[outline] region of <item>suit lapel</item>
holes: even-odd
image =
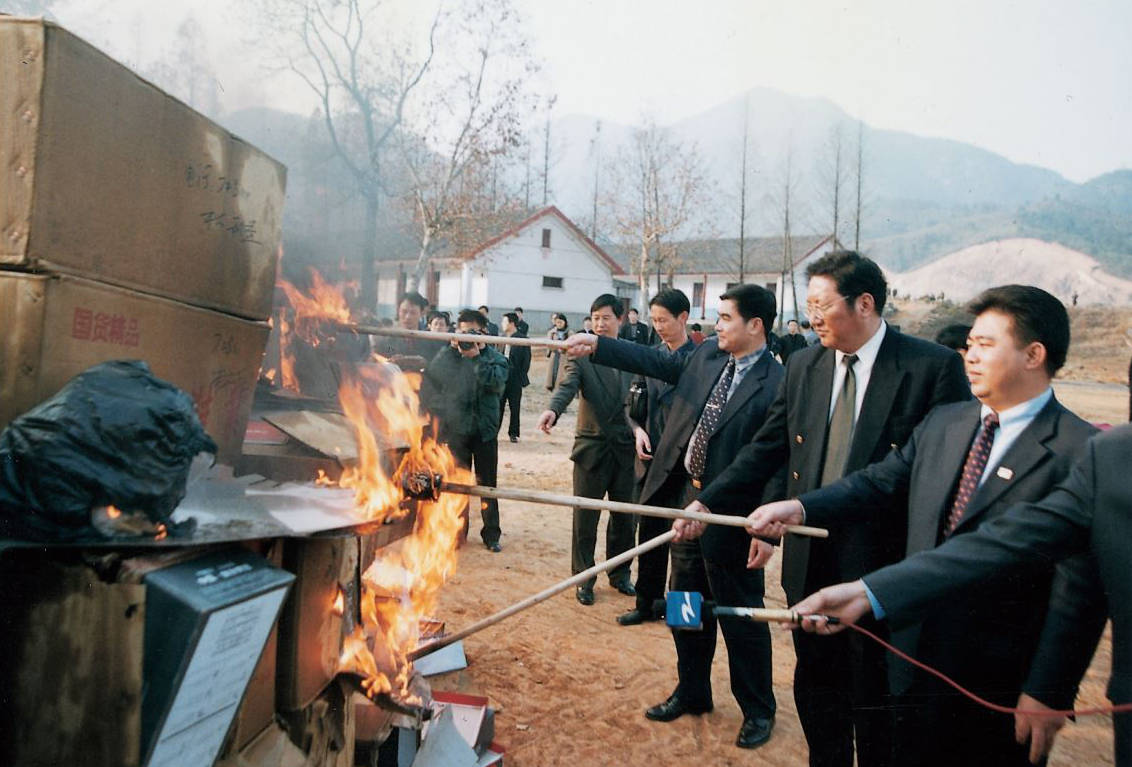
[[[769,370],[770,356],[765,352],[745,375],[733,394],[728,400],[715,430],[713,434],[719,431],[728,420],[741,410],[748,400],[758,392],[762,387]]]
[[[867,465],[891,413],[895,397],[900,388],[906,372],[900,366],[897,352],[898,336],[897,332],[888,327],[870,375],[861,410],[854,428],[852,445],[847,463],[847,472]]]
[[[801,433],[808,442],[809,449],[806,454],[805,475],[815,478],[811,490],[818,486],[828,428],[830,406],[832,398],[833,375],[836,357],[833,350],[825,348],[811,365],[802,382],[802,392],[797,401],[807,404],[807,410],[802,414]]]
[[[1030,424],[1022,432],[1002,457],[997,467],[993,467],[972,499],[959,524],[957,529],[969,524],[983,513],[1017,482],[1033,471],[1049,456],[1050,452],[1045,443],[1056,436],[1056,426],[1061,407],[1055,398],[1051,398]]]
[[[932,508],[923,530],[930,532],[930,540],[925,547],[930,548],[934,546],[945,519],[949,513],[957,485],[978,427],[981,407],[977,401],[973,401],[963,411],[961,416],[951,421],[945,426],[943,442],[939,454],[929,459],[938,469],[939,492],[933,494],[938,500],[938,504]],[[921,529],[910,522],[910,531],[913,526]],[[912,514],[917,510],[911,509]]]

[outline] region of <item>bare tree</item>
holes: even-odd
[[[799,317],[798,292],[795,278],[793,244],[793,226],[799,216],[798,193],[800,182],[795,166],[793,144],[787,144],[774,192],[769,195],[767,207],[777,210],[782,234],[782,248],[783,254],[780,278],[785,303],[787,279],[790,284],[790,295],[795,319]],[[778,320],[779,330],[782,325],[784,312],[780,310]]]
[[[317,98],[326,131],[335,154],[348,169],[365,204],[362,250],[359,254],[361,281],[360,302],[365,310],[376,308],[377,220],[385,190],[385,165],[391,144],[402,124],[408,100],[432,64],[440,13],[435,16],[421,45],[405,42],[381,0],[258,0],[257,13],[271,31],[277,60],[303,82]]]
[[[747,215],[748,174],[749,170],[748,158],[749,142],[749,99],[745,99],[743,110],[743,133],[741,151],[739,203],[739,227],[738,280],[741,284],[744,280],[746,263],[745,242]]]
[[[590,143],[590,153],[594,161],[591,231],[591,238],[596,241],[599,215],[598,211],[600,188],[601,150],[601,133],[602,123],[598,119],[595,123],[594,135]]]
[[[819,161],[816,175],[819,186],[818,191],[819,200],[832,221],[831,232],[835,238],[839,238],[839,232],[845,184],[848,178],[847,165],[843,143],[842,126],[839,122],[833,128],[827,141],[823,155]]]
[[[645,119],[645,126],[635,131],[631,140],[618,154],[611,168],[613,184],[607,207],[613,219],[613,227],[629,249],[636,252],[633,271],[638,281],[641,303],[647,303],[649,296],[648,278],[653,274],[671,273],[675,268],[677,256],[676,241],[691,236],[704,225],[703,211],[707,209],[711,196],[708,181],[703,172],[704,164],[696,147],[678,141],[651,119]]]
[[[442,238],[453,242],[464,233],[473,240],[480,236],[476,220],[484,218],[485,170],[497,156],[515,151],[522,145],[522,118],[533,109],[534,98],[525,88],[536,68],[510,0],[470,0],[453,19],[451,29],[446,30],[446,51],[423,87],[426,96],[408,121],[415,133],[402,132],[398,145],[411,187],[401,194],[411,202],[419,240],[418,258],[407,285],[417,289]]]
[[[864,171],[863,121],[858,120],[856,165],[855,172],[856,192],[854,224],[854,250],[860,252],[860,234],[863,209],[863,200],[862,195]]]

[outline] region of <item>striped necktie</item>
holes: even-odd
[[[969,451],[965,461],[962,474],[947,521],[945,536],[950,536],[958,525],[979,486],[979,482],[985,470],[987,462],[999,424],[998,415],[992,412],[983,419],[983,429]]]

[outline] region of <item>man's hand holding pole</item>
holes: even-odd
[[[801,616],[801,628],[809,633],[834,634],[846,629],[844,625],[831,624],[826,620],[826,616],[837,618],[841,624],[854,623],[873,610],[866,594],[864,582],[859,580],[827,587],[809,596],[791,608]]]
[[[596,349],[598,341],[598,336],[587,333],[576,333],[565,340],[566,352],[569,358],[578,358],[587,356],[593,354]]]

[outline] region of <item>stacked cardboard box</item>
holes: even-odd
[[[192,394],[205,426],[227,460],[237,459],[268,327],[280,242],[286,168],[65,30],[41,20],[0,17],[0,204],[0,325],[8,331],[0,341],[0,426],[58,390],[72,376],[98,361],[122,358],[145,359],[157,374]]]

